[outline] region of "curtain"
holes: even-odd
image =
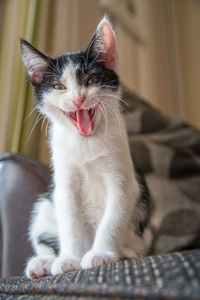
[[[41,133],[39,128],[36,124],[40,117],[34,109],[33,90],[27,80],[25,69],[22,62],[20,50],[20,36],[37,46],[41,46],[48,45],[45,39],[50,13],[50,2],[54,3],[53,1],[43,0],[6,0],[0,2],[1,14],[1,30],[0,37],[1,41],[0,54],[0,135],[0,152],[20,152],[29,154],[33,156],[37,157],[40,146],[40,137]]]

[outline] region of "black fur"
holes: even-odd
[[[136,172],[136,177],[138,181],[140,188],[140,197],[139,197],[136,205],[143,211],[143,219],[141,219],[138,223],[138,220],[135,224],[136,228],[136,233],[141,236],[142,236],[145,229],[149,222],[151,215],[152,210],[152,206],[150,196],[149,190],[147,186],[146,181],[144,176],[139,169],[136,164],[137,163],[134,163],[134,167]]]
[[[60,251],[60,244],[58,238],[58,236],[55,236],[48,233],[42,233],[38,238],[38,244],[42,244],[48,247],[52,248],[52,249],[54,252],[56,256],[58,256]]]

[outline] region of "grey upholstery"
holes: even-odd
[[[23,274],[23,272],[26,260],[32,253],[31,247],[27,237],[27,231],[31,208],[38,194],[45,192],[50,181],[49,170],[48,168],[37,161],[24,155],[16,154],[2,154],[0,157],[0,211],[2,247],[1,248],[2,255],[1,268],[1,276],[4,277]]]

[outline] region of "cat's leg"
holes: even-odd
[[[57,233],[57,229],[53,205],[48,199],[40,199],[40,201],[35,205],[32,217],[32,220],[29,231],[29,236],[36,255],[29,259],[26,266],[25,273],[27,277],[32,278],[37,278],[51,274],[51,268],[52,264],[55,259],[56,255],[59,251],[59,245]]]
[[[54,198],[56,217],[58,225],[58,229],[60,244],[60,252],[58,256],[53,263],[51,270],[52,275],[60,274],[75,270],[80,269],[80,262],[83,255],[83,223],[81,219],[80,206],[80,175],[75,167],[68,167],[67,172],[65,169],[65,174],[56,173],[56,184],[56,188],[54,192]],[[61,171],[64,168],[60,168]]]
[[[105,211],[97,229],[93,245],[90,251],[85,254],[81,262],[81,267],[85,269],[95,266],[116,261],[123,257],[123,253],[121,253],[121,247],[124,243],[124,241],[127,237],[127,232],[132,212],[140,193],[140,188],[136,178],[132,178],[129,174],[124,178],[116,172],[114,173],[109,173],[105,174],[106,192]],[[132,256],[138,255],[132,250]]]

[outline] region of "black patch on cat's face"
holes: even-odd
[[[90,86],[88,82],[90,79],[95,78],[96,82],[92,84],[103,88],[109,88],[112,90],[117,90],[117,89],[119,85],[119,79],[117,75],[114,71],[109,69],[105,67],[104,63],[99,59],[93,55],[91,53],[88,57],[86,52],[79,58],[82,58],[81,66],[77,69],[76,74],[77,81],[80,86],[84,86],[88,87]]]
[[[39,84],[35,84],[35,89],[37,100],[41,105],[42,95],[43,93],[52,90],[56,84],[60,83],[60,79],[62,76],[63,72],[68,65],[71,64],[76,68],[76,79],[79,85],[87,87],[94,85],[102,88],[103,89],[105,88],[117,91],[119,84],[119,79],[116,73],[112,70],[106,68],[103,62],[93,55],[91,54],[88,55],[88,52],[83,52],[79,51],[74,53],[68,53],[60,56],[53,59],[49,58],[49,65],[46,70],[43,81]],[[95,83],[89,84],[89,79],[94,78],[96,79]]]

